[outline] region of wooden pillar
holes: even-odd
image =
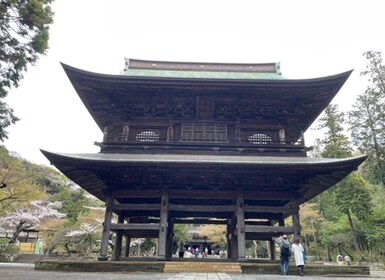
[[[116,233],[116,237],[115,241],[114,252],[113,260],[119,260],[121,256],[122,250],[122,246],[123,234],[121,230],[118,230]],[[120,214],[118,217],[118,223],[120,224],[124,223],[124,219]]]
[[[227,226],[226,224],[227,230],[226,234],[227,244],[227,258],[230,259],[232,258],[232,245],[231,241],[232,231],[232,219],[228,219],[227,222]]]
[[[293,208],[292,218],[294,234],[294,239],[299,238],[301,242],[301,227],[300,222],[299,207],[297,203]]]
[[[239,121],[238,121],[235,126],[235,132],[236,142],[237,142],[241,143],[242,141],[241,132],[240,125]]]
[[[125,235],[125,244],[124,253],[123,252],[124,257],[127,257],[125,258],[129,257],[130,249],[130,245],[131,237],[129,235]]]
[[[285,131],[286,130],[282,128],[280,129],[279,130],[279,134],[280,142],[281,144],[285,144],[286,142]]]
[[[173,249],[173,245],[174,229],[174,225],[171,219],[169,217],[168,222],[167,238],[166,243],[166,258],[168,259],[172,258]]]
[[[245,225],[244,204],[244,198],[242,193],[238,193],[237,195],[236,202],[236,208],[237,227],[236,229],[237,233],[238,253],[238,257],[237,255],[238,260],[246,260],[246,246],[245,229]]]
[[[285,220],[282,216],[278,221],[279,226],[285,226]]]
[[[108,259],[108,252],[109,238],[110,234],[111,222],[113,214],[112,208],[113,204],[113,198],[112,193],[108,193],[106,197],[106,207],[104,221],[103,225],[102,240],[100,254],[97,260],[104,261]]]
[[[274,260],[275,260],[276,256],[276,244],[272,237],[270,237],[269,243],[270,251],[271,255],[270,253],[271,258],[269,259]]]
[[[269,244],[268,244],[270,252],[270,256],[269,254],[270,260],[275,260],[276,256],[276,245],[275,240],[273,234],[271,234],[268,241]],[[268,220],[270,221],[270,225],[273,226],[275,225],[277,221],[275,220]],[[282,220],[279,220],[279,224],[281,221]],[[283,222],[284,224],[284,219]],[[279,225],[281,225],[280,223]]]
[[[167,142],[171,142],[174,141],[174,123],[172,122],[170,122],[168,127],[167,130]]]
[[[129,138],[129,126],[128,124],[124,124],[123,126],[122,133],[122,139],[123,141],[127,141]]]
[[[159,231],[157,255],[158,259],[162,260],[166,259],[166,245],[167,241],[168,223],[168,195],[167,191],[163,191],[161,200],[160,219]]]

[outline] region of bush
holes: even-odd
[[[19,246],[15,244],[9,244],[1,248],[0,251],[0,255],[12,255],[17,256],[19,254],[19,250],[20,250]]]

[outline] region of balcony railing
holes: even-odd
[[[207,144],[236,145],[261,146],[272,146],[283,145],[304,146],[303,137],[299,139],[284,139],[280,138],[262,139],[240,139],[235,137],[231,137],[223,138],[212,136],[214,137],[203,137],[203,135],[200,137],[178,137],[170,138],[166,140],[161,140],[159,136],[153,135],[146,135],[148,136],[138,137],[135,139],[130,139],[126,137],[117,137],[113,139],[105,139],[104,143],[129,144],[127,145],[138,144],[192,144]]]

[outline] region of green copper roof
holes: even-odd
[[[251,73],[229,72],[220,72],[206,71],[208,72],[200,71],[187,71],[165,70],[147,70],[131,69],[127,69],[123,74],[129,76],[152,77],[182,78],[219,79],[283,79],[283,77],[276,73]]]
[[[255,79],[270,80],[284,79],[281,74],[279,63],[242,64],[238,63],[207,63],[185,62],[150,61],[130,59],[126,59],[126,65],[122,75],[137,77],[153,77],[176,78],[209,79],[246,79],[251,80]]]

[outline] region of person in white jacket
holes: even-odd
[[[300,242],[299,238],[296,238],[293,244],[292,245],[292,251],[294,255],[295,261],[296,266],[298,267],[300,271],[300,275],[303,276],[304,274],[304,264],[305,266],[304,257],[304,249],[301,243]]]

